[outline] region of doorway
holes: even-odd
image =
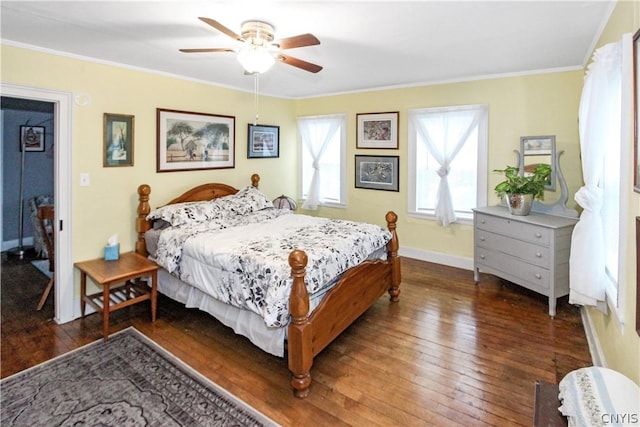
[[[53,152],[53,192],[55,196],[55,221],[56,227],[55,256],[55,268],[56,282],[54,287],[55,297],[55,313],[54,320],[58,323],[67,323],[80,315],[74,311],[74,289],[72,262],[71,217],[71,186],[72,120],[72,93],[2,83],[0,95],[13,98],[51,103],[53,107],[52,143],[56,146]]]

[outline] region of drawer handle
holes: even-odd
[[[536,252],[535,256],[539,258],[543,257],[541,256],[543,255],[539,252]]]
[[[480,239],[481,241],[485,241],[485,237],[483,236],[481,236]]]
[[[536,232],[535,235],[535,237],[540,238],[542,237],[542,234],[538,232]]]
[[[483,219],[482,219],[479,221],[483,224],[484,224],[487,222]]]
[[[540,279],[542,278],[541,274],[537,273],[535,275],[536,279]]]
[[[482,255],[481,253],[480,258],[484,260],[485,259],[485,255],[483,253]]]

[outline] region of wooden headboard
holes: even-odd
[[[234,187],[227,184],[219,183],[207,183],[195,187],[187,191],[170,201],[166,205],[188,202],[204,201],[211,200],[229,195],[236,194],[239,190]],[[151,211],[149,203],[150,186],[146,184],[142,184],[137,188],[139,202],[137,207],[136,230],[138,236],[134,251],[144,256],[148,255],[144,238],[144,233],[151,228],[151,223],[145,219]],[[258,174],[251,175],[251,183],[253,187],[258,188],[260,179]]]

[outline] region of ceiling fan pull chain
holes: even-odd
[[[254,126],[256,126],[259,119],[259,73],[254,73],[254,85],[255,107],[255,111]]]

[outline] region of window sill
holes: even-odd
[[[419,213],[413,212],[409,212],[408,215],[409,217],[427,220],[436,221],[435,215],[431,214]],[[473,217],[471,214],[470,216],[458,217],[453,224],[473,225]]]

